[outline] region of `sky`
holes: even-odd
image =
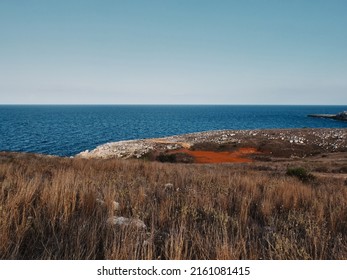
[[[292,104],[347,105],[347,1],[341,0],[146,0],[0,0],[0,104]]]

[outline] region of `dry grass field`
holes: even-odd
[[[320,156],[325,162],[317,160],[240,163],[226,164],[193,164],[149,162],[144,160],[62,158],[27,154],[1,152],[0,157],[0,259],[202,259],[347,259],[347,192],[346,171],[333,154],[329,163],[329,156]],[[131,222],[127,225],[114,225],[109,222],[111,217],[123,217],[144,222],[146,227]],[[302,167],[310,176],[295,173],[297,167]],[[288,167],[295,169],[292,174],[288,172]]]

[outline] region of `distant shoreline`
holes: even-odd
[[[336,120],[341,121],[347,121],[347,111],[342,112],[337,114],[309,114],[308,117],[319,118],[324,118]]]
[[[347,104],[292,104],[217,104],[163,104],[128,104],[124,103],[126,104],[0,104],[0,107],[11,106],[51,106],[87,106],[85,107],[92,106],[106,106],[104,107],[111,106],[222,106],[249,106],[260,107],[265,106],[272,107],[270,106],[277,107],[279,106],[288,107],[306,106],[311,107],[327,107],[325,106],[333,107],[337,107],[346,106],[347,108]]]
[[[160,138],[154,138],[112,142],[101,145],[91,151],[87,150],[76,155],[76,157],[85,158],[117,158],[128,159],[133,158],[176,162],[199,163],[244,162],[256,160],[265,160],[269,157],[285,158],[300,157],[306,157],[319,154],[326,152],[347,152],[347,129],[326,128],[316,129],[309,128],[303,129],[298,128],[296,129],[232,130],[225,130],[209,131],[186,134]],[[221,157],[223,154],[223,160],[214,162],[213,157]],[[238,156],[234,161],[228,158],[234,157],[236,152]],[[199,154],[199,159],[193,154]],[[247,153],[241,149],[248,149]]]

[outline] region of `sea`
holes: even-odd
[[[14,151],[47,154],[61,156],[72,156],[82,151],[93,149],[97,146],[105,143],[124,140],[162,137],[204,131],[229,129],[233,130],[246,129],[308,128],[347,128],[347,122],[325,119],[307,117],[308,114],[335,114],[347,110],[347,106],[319,106],[233,105],[0,105],[0,151]]]

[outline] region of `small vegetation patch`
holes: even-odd
[[[314,170],[314,171],[322,173],[326,173],[330,171],[329,170],[327,166],[319,166],[320,167],[316,167]]]
[[[347,173],[347,166],[342,166],[344,167],[341,167],[337,169],[337,173]]]
[[[288,168],[286,174],[286,175],[296,177],[303,182],[308,182],[314,180],[315,177],[311,174],[304,168],[300,167],[296,167],[292,168]]]
[[[192,156],[185,153],[181,153],[177,152],[179,153],[161,153],[157,156],[156,160],[161,162],[178,163],[192,163],[194,162],[194,158]]]
[[[237,143],[225,143],[221,144],[210,142],[200,142],[202,143],[197,143],[192,146],[191,149],[193,151],[212,151],[216,152],[231,151],[235,151],[237,148]]]
[[[173,163],[177,162],[176,154],[170,154],[162,153],[157,156],[157,160],[161,162],[169,162]]]

